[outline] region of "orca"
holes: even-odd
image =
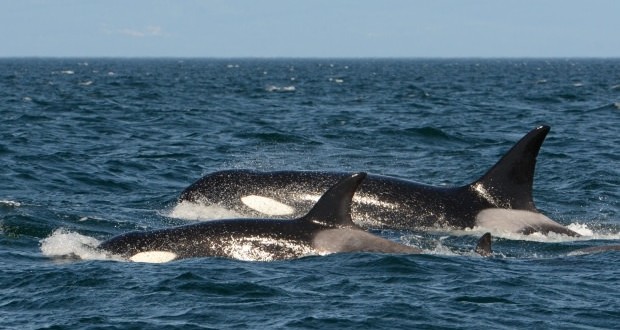
[[[580,249],[572,251],[567,255],[571,256],[580,255],[591,254],[607,252],[614,251],[620,251],[620,245],[604,245],[602,246],[596,246],[585,248]]]
[[[488,233],[483,234],[479,240],[474,251],[478,254],[484,257],[487,257],[492,255],[492,237],[491,233],[487,232]]]
[[[352,208],[352,220],[362,228],[421,230],[484,228],[496,233],[503,232],[530,234],[537,232],[545,234],[554,233],[575,236],[580,235],[550,219],[538,211],[532,198],[533,182],[537,155],[550,127],[541,125],[532,130],[513,146],[501,159],[476,181],[460,187],[436,187],[393,177],[369,174],[355,195]],[[179,201],[216,205],[243,215],[277,218],[300,216],[310,209],[321,193],[347,174],[336,172],[293,171],[262,172],[249,170],[225,170],[206,175],[189,186],[180,194]]]
[[[602,246],[596,246],[585,248],[578,249],[570,252],[566,255],[570,256],[574,256],[591,254],[607,252],[616,251],[620,251],[620,245],[604,245]],[[493,252],[492,247],[492,234],[487,232],[480,238],[475,248],[475,252],[484,257],[492,256]]]
[[[351,201],[356,190],[367,174],[362,172],[344,177],[326,192],[305,216],[292,220],[260,219],[235,219],[207,221],[189,225],[155,230],[130,232],[112,238],[100,244],[98,248],[115,256],[138,262],[164,262],[180,259],[196,257],[222,257],[246,260],[256,260],[265,261],[298,258],[307,255],[318,255],[347,252],[410,253],[421,253],[420,249],[391,241],[364,231],[351,221]]]

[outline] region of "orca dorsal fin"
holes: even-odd
[[[483,235],[482,235],[477,244],[475,248],[475,252],[484,257],[490,256],[492,253],[492,240],[491,233],[488,232]]]
[[[539,126],[528,133],[519,141],[487,172],[479,179],[470,185],[473,190],[477,191],[480,196],[486,199],[496,207],[536,211],[532,196],[533,184],[536,161],[540,148],[550,128],[549,126]]]
[[[357,189],[366,176],[366,173],[360,172],[348,176],[342,179],[321,196],[319,200],[302,220],[305,221],[310,221],[327,227],[334,228],[357,227],[353,222],[351,218],[351,209],[352,199]]]

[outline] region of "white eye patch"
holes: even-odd
[[[267,215],[277,216],[294,214],[295,209],[287,205],[268,197],[253,195],[249,195],[241,198],[241,201],[247,206],[257,211]]]
[[[129,259],[134,262],[153,263],[163,263],[168,262],[174,260],[177,256],[176,254],[171,252],[165,251],[148,251],[144,252],[141,252],[134,255]]]

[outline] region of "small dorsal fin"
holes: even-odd
[[[478,191],[491,202],[496,204],[497,207],[537,211],[534,204],[532,196],[533,184],[536,159],[542,144],[551,127],[548,126],[539,126],[528,133],[516,144],[487,172],[478,180],[470,185],[473,189]]]
[[[353,174],[342,179],[323,194],[319,200],[308,213],[307,215],[302,218],[305,221],[309,221],[332,228],[358,227],[353,222],[351,218],[351,203],[355,192],[365,177],[367,173],[361,172]]]
[[[492,239],[491,235],[488,231],[480,238],[475,248],[475,252],[484,257],[490,256],[492,253]]]

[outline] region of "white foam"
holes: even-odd
[[[565,226],[567,228],[581,235],[580,237],[569,236],[552,232],[545,234],[537,232],[527,235],[506,230],[496,230],[492,231],[493,237],[500,237],[505,239],[542,242],[568,242],[594,240],[620,240],[620,232],[605,232],[593,230],[586,224],[578,222],[574,222]],[[472,234],[481,235],[489,231],[489,228],[477,226],[471,229],[457,230],[450,232],[453,235]]]
[[[96,248],[101,242],[95,238],[68,231],[68,230],[61,228],[53,232],[52,235],[40,241],[40,247],[43,255],[53,258],[66,257],[78,257],[84,260],[123,260],[120,257],[112,255]]]
[[[21,203],[16,201],[6,200],[0,200],[0,206],[15,207],[20,207],[21,205]]]
[[[269,92],[295,92],[296,90],[295,86],[292,85],[288,86],[281,86],[269,85],[265,87],[265,90]]]
[[[244,217],[242,215],[236,212],[214,204],[208,205],[186,201],[182,201],[172,208],[166,216],[188,220],[196,220],[201,221],[219,219],[227,219]]]
[[[455,256],[460,255],[460,254],[454,251],[449,247],[442,244],[442,239],[438,240],[436,246],[431,250],[424,250],[424,253],[435,255],[451,256]]]
[[[424,240],[422,236],[414,235],[409,235],[401,236],[400,243],[417,248],[422,248],[419,246],[424,246],[421,253],[424,254],[436,255],[445,256],[467,256],[480,257],[480,255],[474,251],[474,246],[473,244],[471,250],[463,251],[457,249],[443,244],[444,241],[452,235],[438,237],[440,238],[431,242],[423,242]]]

